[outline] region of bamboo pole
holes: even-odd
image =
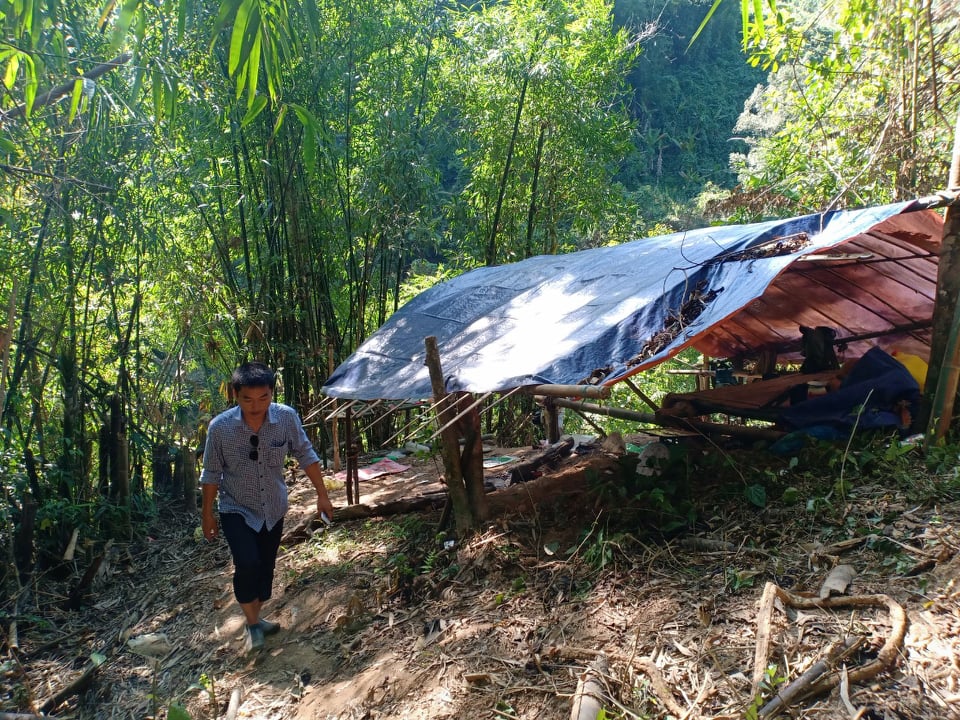
[[[7,314],[6,327],[0,337],[0,380],[0,411],[4,408],[6,400],[6,378],[9,365],[10,353],[14,332],[14,325],[16,314],[16,303],[19,287],[19,279],[14,276]]]
[[[544,385],[526,386],[523,389],[529,394],[553,397],[577,397],[601,399],[608,399],[612,390],[609,386],[601,385],[574,385],[552,384],[542,384]]]

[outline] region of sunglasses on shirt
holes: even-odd
[[[249,440],[251,447],[249,454],[249,458],[253,461],[257,461],[259,456],[258,450],[259,440],[259,435],[251,435]]]

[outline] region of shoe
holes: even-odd
[[[264,636],[270,636],[279,632],[281,628],[280,624],[261,618],[259,624],[263,632]]]
[[[264,631],[260,623],[253,625],[248,625],[246,634],[245,651],[248,653],[261,650],[264,645]]]

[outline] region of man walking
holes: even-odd
[[[229,545],[234,563],[233,589],[246,621],[246,651],[263,648],[264,636],[279,632],[280,625],[260,617],[261,607],[271,596],[275,565],[283,530],[283,520],[288,508],[288,494],[284,478],[284,463],[288,454],[295,457],[317,491],[317,512],[332,518],[333,508],[324,485],[318,457],[306,435],[298,415],[292,407],[272,402],[276,379],[274,371],[263,363],[249,362],[234,370],[231,381],[237,404],[214,418],[208,428],[200,480],[202,488],[202,531],[209,542],[218,535],[218,524],[214,512],[214,501],[219,497],[219,525]]]

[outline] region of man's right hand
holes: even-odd
[[[218,525],[215,517],[211,514],[203,514],[201,522],[204,538],[209,541],[214,540],[218,534]]]

